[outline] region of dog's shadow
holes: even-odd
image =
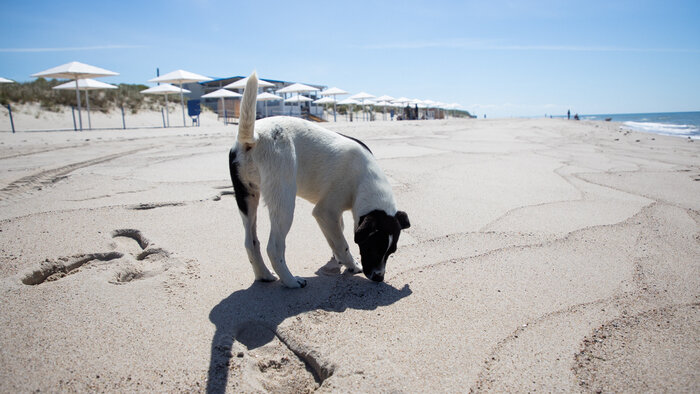
[[[412,293],[408,285],[404,285],[401,290],[384,283],[371,282],[361,275],[339,274],[329,275],[321,268],[315,277],[307,278],[307,287],[300,289],[287,289],[278,281],[270,283],[254,282],[249,288],[232,293],[213,308],[209,315],[210,321],[217,327],[211,345],[211,356],[208,374],[207,393],[225,393],[228,377],[228,366],[233,355],[231,350],[235,340],[250,350],[263,346],[274,339],[278,325],[286,319],[309,311],[318,310],[341,312],[347,309],[373,310],[380,306],[390,305]]]

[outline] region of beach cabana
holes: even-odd
[[[190,93],[190,91],[185,89],[180,88],[170,84],[165,83],[139,92],[142,94],[150,94],[161,95],[165,96],[166,108],[167,126],[170,127],[169,121],[168,98],[168,94],[173,94]]]
[[[209,81],[213,79],[207,77],[180,69],[181,70],[176,70],[153,79],[149,80],[149,82],[160,83],[167,83],[178,84],[181,89],[180,92],[181,103],[183,122],[183,126],[187,126],[186,125],[182,84],[185,83]]]
[[[91,122],[90,110],[89,95],[89,90],[113,89],[117,89],[118,87],[114,85],[109,84],[92,79],[86,78],[88,79],[81,79],[77,80],[78,84],[78,89],[84,91],[86,96],[86,103],[88,118],[88,125],[89,129],[92,129]],[[58,90],[70,90],[74,89],[74,82],[68,82],[63,84],[53,87],[53,89]]]
[[[37,77],[64,79],[68,79],[75,80],[75,87],[77,102],[79,113],[79,123],[80,129],[82,132],[82,126],[81,107],[78,80],[82,79],[120,75],[117,73],[97,67],[74,61],[37,73],[30,75],[33,77]]]

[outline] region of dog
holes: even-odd
[[[384,281],[386,261],[396,250],[401,230],[411,227],[408,214],[398,210],[389,183],[368,147],[358,140],[333,132],[308,121],[292,117],[271,117],[256,121],[257,76],[255,71],[249,78],[242,98],[237,139],[229,154],[229,167],[236,201],[245,229],[245,247],[257,281],[275,281],[275,277],[264,264],[256,231],[257,209],[261,195],[268,207],[271,226],[267,252],[272,267],[284,285],[290,288],[305,287],[306,281],[302,278],[293,276],[287,266],[285,256],[285,241],[293,220],[296,195],[316,205],[312,212],[333,253],[333,257],[351,273],[363,272],[368,279],[378,282]],[[351,209],[354,217],[354,240],[359,246],[362,266],[358,264],[351,254],[343,233],[342,212]]]

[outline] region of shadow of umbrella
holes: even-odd
[[[228,376],[228,366],[232,357],[231,351],[234,341],[241,343],[249,350],[258,348],[270,342],[277,336],[277,327],[287,319],[310,311],[319,310],[334,312],[342,312],[348,309],[365,310],[374,310],[378,307],[390,305],[413,293],[407,284],[401,289],[397,289],[385,283],[375,283],[360,277],[344,274],[329,276],[321,275],[307,279],[308,286],[303,289],[290,289],[283,287],[279,281],[270,283],[254,282],[251,287],[232,293],[212,309],[208,318],[217,328],[211,344],[211,355],[208,376],[207,393],[222,393],[226,391]]]

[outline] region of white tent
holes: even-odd
[[[117,89],[118,87],[114,85],[109,84],[92,79],[86,78],[88,79],[78,79],[77,82],[79,90],[85,91],[87,111],[88,115],[88,128],[92,130],[91,121],[90,110],[89,95],[88,90],[113,89]],[[53,87],[53,89],[58,90],[72,90],[75,86],[75,82],[68,82],[63,84]]]
[[[62,79],[70,79],[75,80],[75,88],[77,101],[79,112],[79,122],[81,132],[82,130],[82,121],[80,97],[77,80],[80,79],[120,75],[118,73],[97,67],[74,61],[37,73],[30,75],[33,77],[42,77]]]
[[[1,77],[0,78],[0,83],[14,83],[14,81]]]
[[[238,93],[225,89],[219,89],[215,91],[204,95],[203,94],[202,98],[221,98],[221,100],[223,111],[224,124],[227,124],[227,119],[225,105],[225,98],[233,98],[242,97],[242,95]]]
[[[213,79],[207,77],[180,69],[149,80],[149,82],[160,83],[174,83],[179,85],[182,90],[182,84],[185,83],[209,81]],[[185,114],[184,109],[184,103],[183,92],[181,89],[180,93],[182,112],[183,122],[183,126],[186,126]]]
[[[185,89],[180,88],[170,84],[165,83],[139,92],[142,94],[148,94],[165,95],[166,107],[167,126],[170,126],[169,120],[168,99],[168,95],[176,93],[178,94],[183,93],[190,93],[190,91]]]

